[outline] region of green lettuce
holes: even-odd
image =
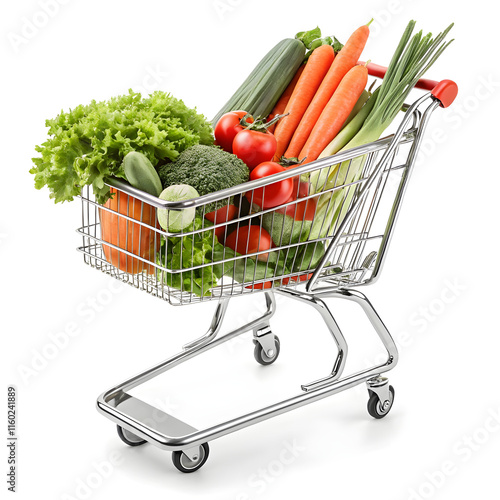
[[[211,288],[217,285],[217,281],[221,276],[221,270],[209,264],[213,262],[215,252],[224,247],[220,244],[210,228],[212,224],[197,215],[192,224],[184,230],[188,232],[195,231],[205,228],[208,230],[189,235],[176,237],[167,237],[162,239],[160,250],[157,255],[157,264],[173,272],[169,272],[157,269],[158,279],[170,287],[186,292],[193,293],[199,296],[209,295]],[[204,266],[197,269],[186,271],[182,270],[196,266]]]
[[[127,94],[101,102],[92,101],[88,106],[81,105],[68,112],[61,112],[56,118],[46,121],[49,136],[46,142],[34,149],[42,155],[33,159],[34,166],[30,171],[35,177],[35,186],[38,190],[45,186],[49,188],[51,197],[57,202],[70,201],[80,193],[82,187],[91,184],[98,203],[104,203],[109,197],[109,189],[103,182],[109,176],[125,178],[121,163],[126,154],[132,151],[142,152],[149,159],[155,168],[176,159],[182,151],[199,143],[209,145],[213,144],[212,128],[206,118],[169,94],[158,91],[145,98],[131,90]]]
[[[268,253],[268,261],[263,261],[253,258],[244,256],[227,247],[220,247],[214,250],[214,269],[216,274],[230,278],[239,283],[250,283],[257,281],[271,278],[289,273],[285,263],[285,253],[275,251]],[[236,260],[226,260],[234,258]]]
[[[259,280],[267,279],[289,273],[285,263],[286,252],[270,252],[267,263],[253,258],[246,257],[219,243],[211,228],[212,224],[196,215],[194,222],[184,231],[189,232],[206,229],[194,234],[183,236],[172,236],[163,238],[160,249],[157,255],[157,264],[168,271],[158,269],[157,274],[158,280],[173,288],[200,296],[210,295],[213,287],[217,286],[218,280],[225,276],[239,283],[249,283]],[[186,270],[197,266],[203,266],[196,269]]]

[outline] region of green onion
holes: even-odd
[[[344,128],[343,135],[347,137],[354,129],[356,133],[340,151],[346,150],[378,140],[400,111],[406,98],[417,82],[453,40],[448,42],[444,41],[453,24],[433,39],[431,33],[423,36],[421,31],[412,36],[416,21],[411,20],[406,28],[389,65],[381,86],[372,98],[376,97],[371,110],[359,129],[359,121],[352,121]],[[312,227],[310,237],[330,235],[341,223],[349,207],[355,192],[355,186],[351,186],[346,194],[344,189],[322,194],[319,200],[315,217],[325,230]],[[359,179],[363,169],[365,157],[359,157],[352,160],[313,172],[310,178],[312,192],[319,192],[328,190],[338,186],[355,182]],[[319,215],[325,213],[324,217]]]

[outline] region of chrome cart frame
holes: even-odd
[[[409,106],[397,131],[390,137],[272,176],[272,180],[262,179],[185,202],[169,203],[135,189],[120,180],[110,180],[109,185],[128,202],[126,214],[110,206],[100,206],[93,199],[88,189],[82,193],[83,223],[79,231],[83,237],[83,246],[79,248],[88,264],[110,275],[171,303],[183,304],[217,299],[217,306],[207,334],[185,345],[179,353],[103,393],[97,400],[98,411],[117,424],[120,437],[128,444],[134,446],[149,442],[160,448],[172,451],[174,464],[182,472],[192,472],[200,468],[209,456],[208,442],[230,433],[366,382],[369,393],[368,411],[375,418],[385,417],[393,406],[394,390],[383,375],[397,364],[398,352],[390,333],[368,299],[356,287],[375,282],[380,275],[405,193],[429,118],[437,107],[451,105],[457,93],[456,84],[448,80],[440,82],[421,80],[417,86],[430,91]],[[248,331],[253,331],[256,361],[264,365],[273,363],[279,355],[280,341],[271,330],[270,321],[276,309],[275,293],[311,306],[320,314],[338,349],[329,374],[318,380],[303,384],[298,395],[204,429],[197,429],[169,414],[131,395],[132,389],[182,363]],[[270,183],[293,177],[304,176],[326,169],[329,177],[334,167],[363,157],[363,169],[356,178],[335,180],[333,188],[311,194],[283,205],[283,209],[328,193],[339,203],[340,216],[336,218],[334,227],[319,232],[306,241],[283,241],[283,228],[279,245],[270,251],[258,249],[243,256],[225,254],[220,261],[172,269],[162,255],[160,244],[175,244],[168,238],[193,237],[206,231],[207,227],[172,235],[145,221],[142,215],[148,207],[178,211],[194,208],[206,215],[213,204],[222,201],[227,205],[234,197],[256,192]],[[348,352],[347,342],[325,300],[331,298],[354,301],[365,313],[388,354],[385,363],[348,375],[343,374]],[[258,318],[221,336],[221,328],[231,296],[261,292],[266,302],[266,311]],[[268,275],[257,276],[256,260],[274,252],[294,252],[310,242],[324,245],[321,259],[314,264],[272,270]],[[103,209],[138,230],[135,234],[140,243],[146,236],[155,256],[154,260],[132,245],[105,237],[101,230]],[[172,285],[175,274],[184,278],[206,268],[215,273],[215,265],[230,265],[228,273],[223,270],[221,280],[205,291],[202,274],[200,295],[184,289],[186,281],[181,280],[180,290]],[[258,213],[239,213],[235,219],[218,221],[209,229],[220,228],[227,234],[229,225],[258,224],[262,229],[265,213],[271,214],[271,230],[276,221],[275,208]],[[386,212],[382,219],[382,229],[374,230],[377,214],[383,213],[382,207],[388,196]],[[140,202],[140,217],[131,213],[130,199]],[[371,74],[382,77],[383,71],[377,65],[367,65]],[[236,270],[238,259],[244,268],[243,278],[237,279]],[[265,257],[266,273],[278,261]],[[247,280],[247,266],[253,266],[253,276]],[[114,261],[112,251],[124,259]],[[387,180],[397,174],[397,183]],[[305,215],[297,223],[304,227]],[[398,161],[399,152],[404,159]],[[389,184],[395,189],[390,193]]]

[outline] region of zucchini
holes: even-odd
[[[127,181],[134,187],[150,194],[158,197],[162,191],[162,186],[160,178],[154,167],[146,156],[139,152],[131,151],[124,158],[122,165]]]
[[[283,39],[273,48],[267,54],[257,65],[252,72],[229,100],[212,119],[212,124],[216,124],[222,115],[228,112],[236,110],[244,110],[251,114],[255,119],[267,117],[292,79],[298,69],[304,60],[306,48],[304,42],[299,39]]]

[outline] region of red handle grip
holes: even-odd
[[[454,81],[445,79],[439,82],[428,79],[420,79],[414,87],[430,91],[433,96],[440,101],[442,107],[446,108],[453,103],[458,93],[458,86]],[[373,63],[368,63],[367,65],[368,73],[372,76],[380,78],[384,78],[387,68]],[[360,60],[357,64],[367,64],[361,61]]]

